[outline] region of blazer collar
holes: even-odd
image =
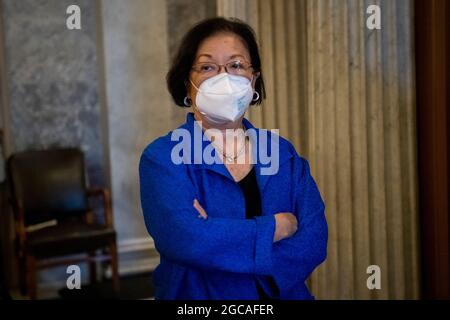
[[[279,137],[276,139],[270,139],[272,134],[268,130],[255,128],[250,121],[244,118],[243,123],[246,130],[253,129],[254,135],[250,135],[250,139],[257,148],[253,150],[254,154],[254,159],[257,159],[254,165],[256,170],[257,181],[261,190],[263,189],[271,175],[260,174],[264,168],[268,167],[259,156],[259,149],[263,147],[270,151],[273,143],[278,143],[279,157],[279,166],[278,170],[281,170],[281,166],[287,161],[293,157],[293,152],[288,148],[286,143],[281,143],[283,138]],[[219,155],[214,148],[213,152],[215,159],[214,163],[210,164],[206,164],[199,156],[203,155],[203,151],[212,143],[205,136],[200,124],[194,119],[194,114],[190,112],[186,117],[186,123],[182,126],[189,131],[192,139],[191,144],[195,150],[195,147],[199,148],[200,135],[201,137],[201,153],[197,153],[193,152],[194,169],[207,170],[215,172],[233,181],[235,181],[223,163]],[[255,143],[255,140],[268,143]],[[267,150],[262,153],[267,155]],[[194,146],[196,142],[199,146]]]

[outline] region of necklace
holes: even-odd
[[[228,163],[232,163],[241,155],[244,150],[246,146],[246,142],[248,141],[248,137],[247,136],[244,138],[244,142],[243,145],[240,150],[239,150],[235,156],[231,155],[227,155],[222,148],[217,145],[214,144],[215,147],[217,147],[224,157]]]
[[[249,138],[248,136],[245,136],[243,145],[237,153],[236,155],[229,155],[224,151],[225,150],[215,143],[214,144],[215,137],[211,139],[211,136],[210,138],[211,142],[214,146],[216,148],[221,152],[227,163],[233,163],[240,155],[241,157],[242,152],[245,150],[246,144]],[[241,129],[245,131],[245,127],[243,125]]]

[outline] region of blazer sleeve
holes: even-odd
[[[298,231],[291,237],[275,243],[273,249],[274,272],[272,275],[280,291],[281,298],[285,295],[292,296],[293,291],[302,286],[314,269],[325,260],[327,252],[328,229],[324,212],[325,206],[313,177],[311,176],[308,162],[297,155],[295,159],[296,163],[295,173],[294,202],[295,207],[294,212],[298,220]]]
[[[185,165],[174,165],[149,156],[144,152],[141,157],[139,167],[141,203],[146,226],[155,243],[156,248],[163,257],[177,263],[209,270],[214,270],[262,275],[270,275],[272,268],[272,261],[271,257],[275,224],[274,217],[270,215],[253,220],[244,220],[207,217],[208,219],[199,218],[199,214],[193,206],[193,202],[196,192]]]

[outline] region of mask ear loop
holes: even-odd
[[[189,105],[189,106],[194,108],[200,113],[203,115],[205,115],[205,113],[200,110],[197,106],[195,102],[190,99],[187,98],[189,97],[185,97],[184,101],[186,105],[186,100],[190,100],[192,102]],[[189,77],[189,81],[198,92],[200,92],[200,89],[194,84],[190,78]]]
[[[189,81],[194,87],[199,93],[200,91],[200,89],[194,84],[190,78],[189,77]]]

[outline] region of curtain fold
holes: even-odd
[[[308,159],[326,204],[326,213],[329,225],[328,259],[311,275],[310,285],[315,296],[320,299],[419,299],[419,263],[415,99],[413,33],[413,0],[388,1],[332,0],[277,0],[257,1],[217,0],[218,15],[243,19],[253,26],[259,39],[268,98],[261,107],[251,107],[248,116],[257,125],[268,129],[279,128],[280,134],[292,141],[299,152]],[[367,7],[374,4],[381,8],[381,30],[370,30],[366,27]],[[368,276],[367,267],[371,265],[378,265],[381,269],[381,290],[368,290],[366,283]]]

